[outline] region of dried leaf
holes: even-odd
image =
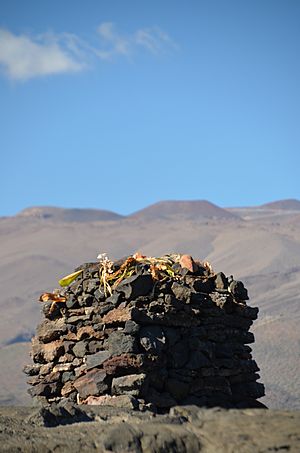
[[[153,264],[151,264],[150,267],[151,277],[152,275],[153,280],[159,280],[161,278],[160,275],[158,267]]]
[[[39,301],[44,302],[50,301],[57,302],[66,302],[67,298],[65,296],[61,296],[57,294],[53,293],[44,293],[40,295]]]
[[[147,258],[146,256],[141,254],[140,252],[136,252],[133,256],[134,259],[138,260],[142,260]]]
[[[213,269],[211,265],[208,261],[204,261],[203,264],[204,267],[208,270],[209,274],[214,275],[214,273]]]

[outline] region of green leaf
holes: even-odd
[[[66,276],[59,280],[59,282],[60,286],[64,287],[70,285],[83,271],[84,270],[80,270],[78,271],[73,273]]]

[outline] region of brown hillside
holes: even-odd
[[[191,219],[230,219],[239,220],[238,216],[227,211],[221,208],[216,205],[205,200],[183,201],[177,201],[163,201],[156,203],[134,213],[129,217],[141,219],[145,219],[166,218],[172,216],[179,216]]]

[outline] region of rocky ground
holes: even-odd
[[[149,412],[142,413],[129,410],[105,407],[90,407],[83,410],[74,406],[65,414],[51,413],[45,409],[22,407],[0,407],[0,452],[7,452],[92,452],[159,452],[163,453],[233,452],[300,452],[300,411],[273,411],[261,409],[232,410],[214,409],[200,409],[195,406],[173,407],[168,415],[155,415]],[[62,423],[56,427],[57,422]]]

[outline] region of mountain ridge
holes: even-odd
[[[212,219],[223,218],[239,220],[243,219],[243,211],[258,211],[262,210],[267,212],[272,210],[281,211],[294,211],[295,215],[300,209],[300,201],[296,199],[284,199],[266,203],[259,205],[249,206],[221,207],[207,200],[198,200],[163,200],[146,206],[126,215],[123,215],[111,210],[94,208],[70,208],[54,206],[31,206],[23,209],[14,215],[10,216],[0,216],[0,219],[19,218],[33,218],[47,220],[74,222],[109,221],[127,219],[145,219],[164,218],[179,215],[189,218],[208,218]]]
[[[24,209],[18,213],[17,213],[15,217],[30,217],[42,219],[46,220],[46,219],[58,221],[75,222],[87,222],[101,220],[118,220],[123,218],[123,216],[119,214],[109,210],[100,209],[84,208],[64,208],[52,206],[32,206]]]
[[[232,219],[239,220],[238,216],[229,212],[222,208],[206,200],[167,200],[155,203],[135,212],[127,217],[129,218],[148,219],[162,218],[179,215],[191,218],[217,218]]]
[[[286,199],[282,200],[279,200],[271,202],[261,205],[261,207],[269,209],[291,210],[300,211],[300,201],[296,199]]]

